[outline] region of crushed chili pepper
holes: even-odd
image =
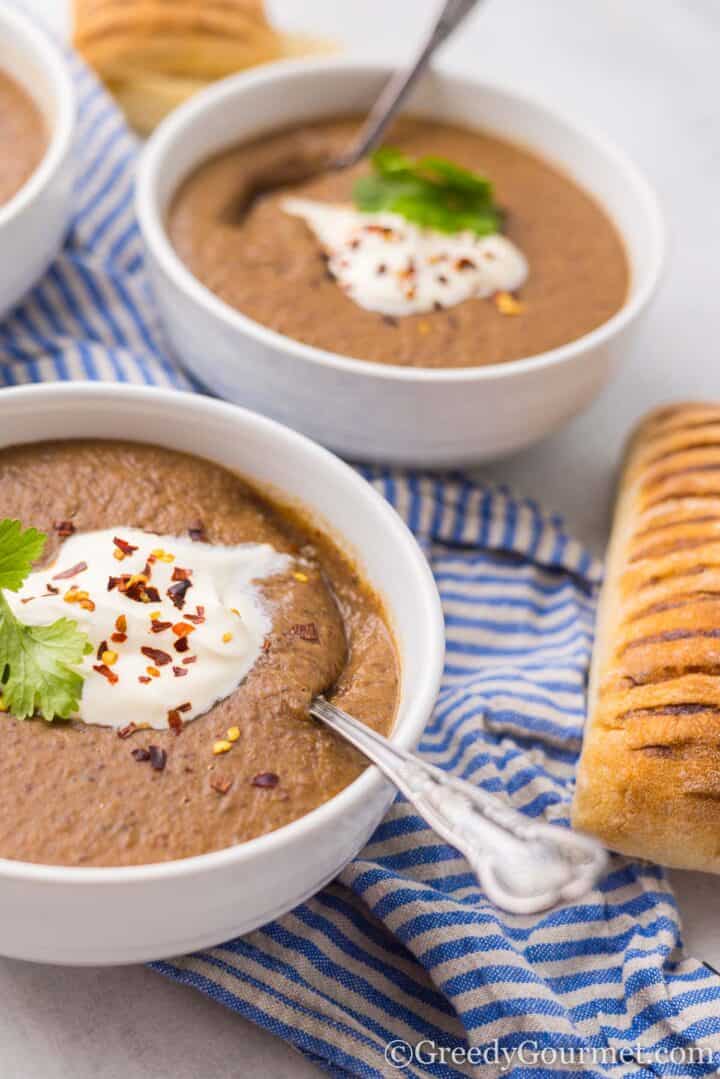
[[[151,632],[156,633],[164,632],[171,628],[172,628],[172,623],[168,621],[169,622],[162,622],[158,620],[151,620]]]
[[[124,727],[117,730],[117,736],[122,739],[125,739],[129,737],[136,731],[140,728],[132,721]]]
[[[187,669],[184,667],[174,665],[172,669],[175,677],[182,677],[187,675],[188,673]]]
[[[116,618],[115,625],[116,630],[120,633],[126,633],[127,629],[127,620],[126,616],[121,614]]]
[[[56,587],[49,583],[46,584],[47,593],[51,595],[59,595],[60,589]]]
[[[183,659],[182,662],[185,665],[189,665],[195,663],[197,660],[197,656],[188,656]]]
[[[170,654],[159,649],[155,649],[148,646],[142,646],[141,649],[142,654],[151,660],[156,666],[161,667],[170,663],[172,658]]]
[[[464,271],[478,268],[472,259],[465,257],[455,260],[454,268],[459,271]]]
[[[53,523],[53,528],[60,538],[67,538],[74,534],[75,530],[75,526],[71,520],[60,520]]]
[[[279,784],[279,777],[277,774],[270,772],[256,774],[251,782],[253,786],[265,789],[273,789]]]
[[[155,771],[163,771],[166,765],[167,759],[167,754],[165,750],[155,745],[148,746],[151,766]]]
[[[124,556],[128,556],[138,550],[138,547],[132,545],[118,537],[114,537],[113,540],[114,545],[121,551]]]
[[[174,643],[174,648],[177,652],[181,653],[189,650],[189,641],[187,637],[179,637]]]
[[[107,679],[110,684],[113,685],[119,681],[119,676],[115,673],[105,664],[101,663],[93,666],[93,670]]]
[[[188,701],[178,706],[177,711],[181,713],[185,713],[191,711],[192,707],[192,703]]]
[[[125,643],[127,640],[127,634],[119,632],[114,632],[110,638],[113,643]]]
[[[167,590],[167,594],[176,608],[180,610],[184,607],[186,594],[188,590],[192,587],[192,582],[184,579],[171,584]]]
[[[81,561],[74,566],[66,570],[53,575],[52,580],[56,580],[69,579],[88,569],[87,562]]]
[[[175,733],[177,736],[182,731],[183,725],[183,721],[179,711],[180,710],[174,709],[168,712],[168,725]]]
[[[207,537],[204,525],[202,521],[198,520],[188,528],[188,534],[193,542],[207,542]]]
[[[106,640],[105,640],[100,643],[97,650],[96,657],[101,662],[103,654],[108,648],[108,644]]]
[[[138,676],[138,681],[142,684],[150,684],[152,680],[149,676]]]
[[[174,581],[189,580],[192,574],[192,570],[182,568],[177,566],[173,568],[172,579]]]

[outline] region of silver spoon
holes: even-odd
[[[310,705],[310,714],[333,729],[376,765],[403,794],[435,832],[466,857],[487,897],[499,908],[514,914],[534,914],[564,902],[577,900],[592,888],[607,864],[607,853],[595,840],[562,827],[530,820],[498,798],[425,762],[418,757],[397,747],[381,735],[319,696]]]
[[[319,155],[309,158],[291,154],[287,160],[273,164],[272,171],[255,176],[229,204],[223,212],[223,219],[229,224],[239,225],[257,200],[282,188],[302,183],[323,172],[344,170],[355,165],[379,145],[385,132],[397,114],[414,85],[426,69],[433,55],[478,4],[480,0],[446,0],[437,19],[413,63],[395,73],[383,89],[356,139],[348,149],[335,158]]]

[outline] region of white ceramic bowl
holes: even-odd
[[[389,73],[387,68],[347,60],[327,59],[281,64],[228,79],[199,94],[165,121],[145,150],[139,173],[137,207],[158,302],[177,355],[200,381],[225,398],[242,403],[295,427],[348,457],[436,467],[472,463],[506,454],[541,439],[590,403],[621,361],[632,331],[656,287],[663,259],[664,231],[655,196],[633,165],[614,147],[553,111],[508,89],[471,79],[430,74],[409,106],[421,114],[495,132],[535,150],[560,166],[601,201],[623,236],[632,267],[632,288],[625,306],[603,326],[573,343],[511,364],[461,369],[418,369],[361,362],[299,343],[264,327],[229,307],[198,282],[175,255],[164,226],[168,205],[182,180],[201,162],[227,146],[282,127],[369,107]]]
[[[322,887],[361,849],[389,806],[393,791],[375,768],[370,768],[335,798],[292,824],[244,844],[201,856],[161,864],[124,868],[73,868],[49,867],[0,859],[0,955],[66,964],[119,964],[168,957],[215,944],[248,931],[286,912]],[[209,458],[302,504],[355,554],[366,575],[386,600],[402,663],[401,701],[392,739],[408,749],[416,744],[434,705],[444,661],[443,619],[437,590],[425,558],[399,516],[357,473],[311,441],[263,417],[198,395],[128,386],[78,383],[5,390],[0,397],[0,446],[68,436],[144,440]]]
[[[0,319],[10,310],[42,275],[58,251],[70,216],[73,177],[71,155],[75,115],[73,85],[63,57],[44,30],[33,25],[30,18],[3,4],[0,8],[0,70],[14,79],[35,102],[44,118],[48,133],[48,144],[42,161],[21,189],[6,203],[0,206]]]

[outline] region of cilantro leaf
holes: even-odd
[[[484,177],[437,156],[431,156],[415,159],[392,147],[383,147],[373,154],[371,160],[373,171],[357,180],[353,190],[353,199],[358,209],[364,213],[393,212],[418,225],[446,232],[473,231],[481,236],[498,232],[501,226],[501,212],[494,202],[492,184]]]
[[[0,522],[0,589],[19,591],[33,564],[41,555],[45,545],[46,536],[32,527],[24,531],[20,521],[5,519]]]
[[[19,720],[38,713],[49,722],[56,717],[67,718],[78,708],[83,686],[83,676],[75,669],[93,648],[74,620],[62,618],[47,626],[29,626],[21,622],[12,611],[4,595],[0,591],[0,692],[6,709]],[[5,520],[0,523],[0,588],[16,591],[21,587],[34,562],[42,552],[47,537],[35,529],[23,530],[19,521]]]

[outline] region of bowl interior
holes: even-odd
[[[166,122],[152,141],[141,181],[141,203],[149,199],[148,211],[164,234],[155,231],[153,239],[178,263],[163,228],[170,201],[183,179],[202,161],[228,147],[275,129],[369,108],[390,72],[387,68],[334,60],[274,65],[256,74],[233,77],[198,95]],[[662,255],[662,232],[654,195],[633,165],[610,144],[553,111],[510,90],[464,78],[430,72],[420,83],[407,109],[430,117],[485,130],[526,147],[562,169],[602,204],[623,237],[631,267],[631,284],[628,302],[652,286]]]
[[[444,660],[444,634],[442,612],[435,582],[415,539],[389,505],[357,473],[327,451],[287,428],[237,407],[187,393],[101,384],[14,388],[3,393],[0,447],[49,439],[102,438],[149,442],[210,459],[310,512],[316,522],[334,536],[385,600],[400,655],[402,674],[401,699],[393,735],[405,747],[416,744],[434,705]]]

